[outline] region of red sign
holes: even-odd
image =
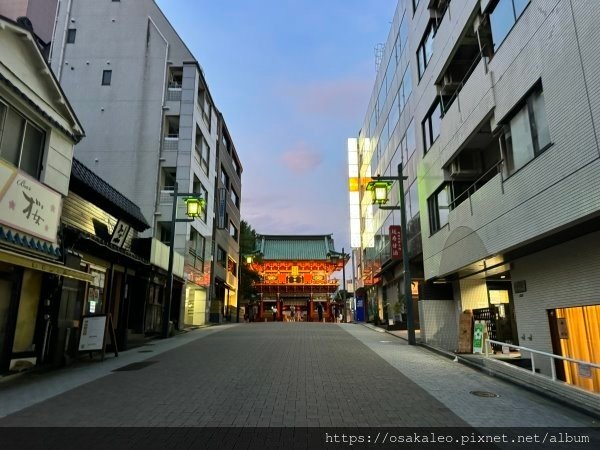
[[[402,259],[402,243],[401,226],[393,225],[389,227],[390,240],[391,252],[391,256],[392,260],[398,260]]]

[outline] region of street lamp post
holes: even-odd
[[[178,185],[175,181],[172,194],[173,198],[171,222],[171,228],[169,252],[167,287],[165,306],[163,313],[162,337],[166,339],[169,335],[170,309],[171,309],[173,284],[173,267],[175,236],[175,224],[181,222],[192,222],[195,218],[200,216],[202,211],[207,201],[196,193],[178,193]],[[177,201],[179,197],[185,197],[186,205],[186,215],[190,218],[184,219],[177,219]]]
[[[409,345],[416,345],[413,312],[409,250],[407,242],[408,236],[407,230],[406,209],[403,181],[409,178],[402,175],[402,162],[398,166],[398,175],[395,177],[391,176],[385,177],[372,177],[372,181],[367,184],[366,189],[374,194],[374,203],[378,204],[380,209],[387,210],[400,210],[401,216],[401,224],[402,254],[404,277],[404,295],[406,303],[408,341]],[[388,200],[388,191],[394,181],[398,181],[400,198],[400,206],[383,206]]]

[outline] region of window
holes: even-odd
[[[231,237],[236,241],[238,241],[238,230],[233,223],[233,222],[230,221],[229,224],[229,232]]]
[[[392,54],[389,60],[388,65],[386,71],[386,92],[389,92],[391,90],[393,81],[395,77],[396,67],[396,61],[394,55]]]
[[[112,71],[113,70],[105,70],[103,71],[102,80],[102,85],[105,86],[111,85]]]
[[[228,258],[228,262],[227,267],[228,272],[235,276],[237,276],[237,264],[232,258]]]
[[[400,44],[403,52],[407,45],[407,44],[409,32],[408,22],[409,20],[407,15],[404,15],[401,23],[400,26],[399,34],[400,38]]]
[[[240,204],[240,202],[238,194],[236,193],[234,189],[231,189],[230,192],[230,197],[232,201],[239,210]]]
[[[229,190],[229,176],[223,166],[221,166],[221,181],[227,190],[228,188]]]
[[[241,174],[240,173],[240,168],[239,163],[238,163],[236,158],[234,157],[232,157],[232,162],[233,168],[235,172],[238,176],[238,178]]]
[[[406,134],[406,152],[407,152],[405,161],[407,161],[411,158],[414,153],[416,149],[416,139],[414,122],[412,120],[407,129]]]
[[[207,218],[208,202],[208,192],[206,188],[202,184],[198,178],[194,174],[193,193],[201,195],[203,199],[207,202],[205,207],[203,208],[202,213],[200,220],[206,223]]]
[[[492,31],[492,36],[494,44],[494,53],[504,40],[531,0],[499,0],[490,15],[490,20]]]
[[[223,248],[219,246],[217,246],[217,263],[223,267],[226,267],[227,259],[227,254]]]
[[[435,34],[435,23],[432,19],[427,26],[425,33],[417,51],[417,59],[419,74],[419,80],[421,79],[430,60],[432,56],[434,36]]]
[[[428,207],[430,227],[430,232],[432,235],[448,223],[449,207],[449,185],[443,185],[437,192],[428,199]]]
[[[422,123],[422,127],[424,143],[424,151],[427,152],[432,145],[440,134],[441,114],[441,109],[439,99],[436,99],[430,111],[427,115]]]
[[[530,161],[545,151],[551,144],[546,114],[543,90],[540,85],[526,98],[522,106],[503,128],[503,133],[500,139],[506,165],[507,174],[510,175],[518,170]]]
[[[400,112],[399,95],[399,91],[395,96],[389,115],[388,119],[389,133],[391,137],[395,129],[399,119]]]
[[[67,43],[70,44],[74,43],[75,42],[76,34],[76,29],[68,29],[67,36]]]
[[[169,222],[158,222],[157,231],[156,230],[157,237],[161,242],[167,245],[170,245],[171,233],[171,223]]]
[[[206,175],[210,174],[209,173],[210,149],[208,143],[198,128],[197,128],[195,149],[196,153],[196,158],[198,163]]]
[[[415,13],[418,7],[419,3],[420,0],[412,0],[413,8],[413,14]]]
[[[412,78],[411,73],[410,66],[408,66],[404,74],[402,85],[403,90],[404,104],[406,104],[412,92]]]
[[[38,179],[41,168],[41,161],[45,143],[45,133],[34,125],[29,121],[7,105],[0,102],[0,157],[11,163],[18,168],[32,176]]]
[[[205,243],[206,239],[192,227],[190,233],[190,254],[195,257],[199,259],[204,260]]]
[[[176,178],[176,168],[172,167],[162,167],[162,184],[161,189],[167,191],[173,191],[175,186]]]
[[[411,219],[417,215],[419,211],[418,187],[416,179],[408,189],[409,199],[408,205],[409,207],[409,217]]]
[[[205,88],[200,87],[198,91],[198,97],[197,102],[201,112],[202,118],[209,131],[210,131],[211,127],[211,113],[212,109],[209,101],[208,92]]]

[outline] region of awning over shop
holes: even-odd
[[[90,282],[94,279],[92,275],[85,272],[70,268],[60,264],[20,254],[5,250],[0,250],[0,261],[20,266],[27,268],[70,278],[77,279],[83,281]]]

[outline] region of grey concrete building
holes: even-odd
[[[394,169],[387,161],[403,160],[409,180],[409,210],[418,205],[422,244],[423,282],[419,288],[420,335],[428,343],[457,351],[460,314],[467,310],[486,322],[490,338],[538,350],[598,363],[600,355],[592,342],[598,342],[600,307],[598,278],[600,237],[600,152],[597,128],[600,110],[600,73],[596,70],[600,3],[592,0],[502,0],[426,1],[400,1],[384,51],[374,92],[356,147],[362,178]],[[362,255],[377,250],[377,235],[384,241],[388,224],[380,211],[370,205],[369,194],[361,194]],[[597,370],[580,371],[577,364],[556,363],[557,377],[587,390],[600,392],[600,375]],[[395,99],[407,90],[398,88],[406,66],[412,77],[411,99],[401,102],[398,115]],[[414,135],[413,145],[402,145],[406,124],[412,122]],[[535,361],[541,373],[551,375],[550,359]],[[412,198],[410,182],[417,179],[417,200]],[[378,259],[385,266],[385,256]]]
[[[175,250],[185,257],[186,292],[178,317],[171,317],[175,322],[193,325],[204,324],[208,319],[211,295],[215,296],[210,263],[216,251],[213,247],[217,175],[221,169],[217,154],[223,118],[218,112],[211,95],[201,66],[153,0],[138,0],[134,2],[107,1],[59,0],[56,6],[57,16],[46,16],[46,22],[52,21],[53,36],[50,57],[51,66],[86,129],[88,139],[75,149],[79,160],[138,205],[151,227],[144,235],[169,243],[171,233],[175,232]],[[192,223],[179,223],[171,231],[171,207],[175,182],[180,192],[200,193],[206,200],[206,212]],[[237,264],[239,249],[235,240],[220,243],[228,256]],[[239,197],[238,208],[229,215],[239,229]],[[42,19],[32,19],[35,30],[45,28]],[[181,198],[176,217],[183,217],[186,211]],[[239,176],[236,186],[238,197],[241,191]]]

